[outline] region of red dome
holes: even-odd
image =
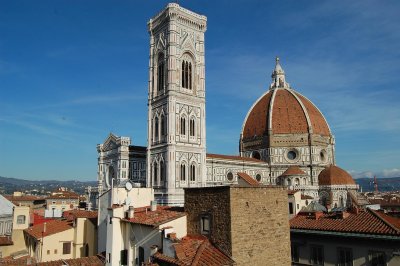
[[[242,138],[247,139],[267,135],[270,130],[271,134],[301,134],[303,133],[316,134],[324,136],[330,136],[331,134],[329,127],[322,113],[307,98],[290,88],[276,88],[270,90],[261,97],[257,101],[250,110],[245,120],[242,131]]]
[[[319,185],[354,185],[356,184],[354,180],[349,173],[342,169],[336,166],[332,165],[328,167],[327,167],[323,170],[321,172],[318,177]]]

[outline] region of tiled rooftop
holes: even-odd
[[[97,218],[98,216],[98,212],[96,211],[78,210],[71,210],[67,211],[64,211],[62,216],[68,220],[73,220],[77,218],[86,218],[90,219]]]
[[[153,211],[150,210],[150,207],[136,208],[135,207],[134,218],[128,219],[124,219],[122,220],[137,224],[141,224],[155,227],[168,222],[184,216],[187,214],[181,211],[176,211],[174,207],[166,206],[157,206],[157,210]]]
[[[207,238],[203,236],[193,236],[188,235],[181,240],[177,243],[173,245],[176,254],[176,258],[169,257],[158,252],[154,255],[155,259],[160,262],[165,262],[177,265],[190,265],[197,266],[195,265],[213,266],[234,265],[234,261],[222,252],[217,248],[211,244]]]
[[[37,239],[39,239],[43,236],[47,236],[61,232],[67,230],[72,229],[72,227],[69,222],[65,221],[56,220],[53,220],[49,221],[45,222],[47,223],[38,224],[30,227],[24,230],[26,233]],[[46,232],[44,232],[44,227],[46,224]]]
[[[348,217],[344,218],[339,218],[337,214],[334,213],[324,214],[317,219],[311,217],[306,214],[299,214],[290,220],[290,229],[298,229],[322,231],[326,231],[346,233],[373,234],[381,235],[400,236],[400,219],[394,218],[377,211],[368,209],[357,213],[349,213]]]
[[[21,201],[31,201],[44,200],[44,198],[42,197],[35,196],[29,195],[19,196],[7,195],[5,196],[8,200],[16,202]]]
[[[239,172],[237,174],[239,177],[240,178],[250,185],[253,186],[259,186],[260,184],[259,182],[247,174],[248,173]]]
[[[54,261],[44,262],[36,264],[36,265],[41,266],[62,266],[66,265],[71,266],[101,266],[105,265],[105,260],[103,257],[99,256],[88,256],[90,257],[85,257],[73,259],[67,259]]]
[[[297,166],[291,166],[280,176],[284,176],[299,175],[306,175],[306,173]]]
[[[354,180],[349,173],[342,169],[336,166],[332,165],[328,167],[327,167],[319,173],[318,180],[319,185],[354,185],[356,184]]]
[[[232,160],[247,161],[252,162],[265,163],[265,162],[254,158],[229,155],[213,154],[207,153],[206,156],[207,158],[220,159]]]

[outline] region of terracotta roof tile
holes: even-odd
[[[349,173],[348,173],[344,170],[336,166],[332,165],[325,168],[325,169],[321,171],[318,177],[319,185],[356,185],[355,181],[354,180]]]
[[[262,163],[266,163],[265,162],[254,158],[246,157],[237,156],[229,155],[213,154],[207,153],[206,156],[207,158],[224,159],[232,160],[247,161]]]
[[[20,201],[32,201],[45,200],[45,198],[43,197],[34,196],[30,195],[20,196],[7,195],[4,197],[8,199],[8,200],[17,202]]]
[[[267,92],[254,106],[247,117],[242,134],[243,139],[253,138],[255,136],[262,136],[267,134],[268,126],[267,121],[268,123],[267,116],[269,111],[269,107],[272,94],[272,91]]]
[[[371,234],[383,235],[400,236],[400,220],[392,217],[388,218],[387,215],[368,209],[358,213],[349,213],[349,216],[343,219],[337,218],[337,214],[324,214],[317,219],[312,219],[305,214],[301,214],[296,216],[290,220],[290,229],[298,229],[322,231],[327,231],[348,233]]]
[[[62,216],[68,220],[73,220],[77,218],[90,218],[88,219],[97,218],[98,216],[98,212],[96,211],[78,210],[71,210],[67,211],[64,211]]]
[[[237,174],[239,177],[240,178],[250,185],[253,186],[259,186],[260,184],[259,182],[247,174],[248,173],[239,172]]]
[[[7,236],[0,236],[0,246],[4,246],[13,245],[13,241],[12,241],[11,237]]]
[[[176,208],[168,206],[157,206],[157,211],[150,211],[150,207],[139,208],[135,208],[134,218],[128,219],[122,219],[125,221],[133,223],[147,225],[156,227],[157,226],[184,216],[187,214],[181,211],[176,211]]]
[[[24,232],[28,234],[37,239],[39,239],[43,236],[46,236],[58,233],[67,230],[72,229],[72,227],[69,222],[65,221],[56,220],[52,220],[50,221],[45,222],[47,223],[38,224],[30,227],[24,230]],[[44,231],[44,226],[46,226],[46,232],[42,232]]]
[[[315,199],[313,197],[308,195],[303,195],[302,193],[301,198],[302,200],[311,199]]]
[[[297,166],[291,166],[280,176],[284,176],[299,175],[306,175],[306,173]]]
[[[99,256],[91,256],[89,257],[85,257],[73,259],[67,259],[54,261],[44,262],[36,264],[36,265],[41,266],[61,266],[65,265],[74,266],[101,266],[105,265],[105,261],[103,257]]]
[[[303,104],[307,110],[307,112],[310,118],[313,129],[313,133],[316,134],[325,135],[323,136],[328,136],[330,135],[330,131],[327,123],[320,111],[314,106],[314,104],[305,97],[299,94],[300,93],[295,93],[301,100]]]
[[[206,237],[202,236],[188,235],[179,242],[174,245],[176,256],[176,258],[169,257],[160,253],[156,253],[154,257],[155,257],[156,261],[165,262],[171,263],[177,265],[219,266],[226,265],[234,265],[234,261],[210,243]]]
[[[12,266],[17,265],[15,266],[28,265],[37,265],[35,259],[30,257],[24,258],[14,259],[10,257],[6,257],[8,258],[0,258],[0,265],[3,266]]]

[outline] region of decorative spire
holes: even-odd
[[[274,71],[273,71],[271,76],[272,78],[272,82],[270,86],[270,89],[279,88],[290,88],[289,84],[287,83],[286,82],[285,77],[285,73],[283,69],[280,64],[280,60],[279,57],[276,57],[276,65]]]

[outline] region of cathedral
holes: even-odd
[[[130,182],[133,186],[153,188],[155,197],[159,204],[182,206],[184,199],[184,188],[229,185],[237,184],[240,178],[251,179],[260,185],[286,186],[289,190],[297,190],[328,207],[346,207],[350,192],[356,192],[358,188],[351,176],[335,164],[335,139],[327,121],[321,112],[312,102],[288,84],[280,59],[276,57],[276,63],[271,76],[272,80],[270,85],[266,86],[265,93],[252,105],[245,118],[239,137],[239,150],[237,155],[210,154],[206,152],[206,124],[205,49],[204,42],[207,25],[207,18],[184,8],[176,3],[170,3],[159,13],[148,22],[148,30],[150,37],[150,54],[149,58],[147,147],[136,146],[132,145],[130,138],[110,134],[103,143],[97,146],[98,156],[98,190],[99,196],[113,187]]]

